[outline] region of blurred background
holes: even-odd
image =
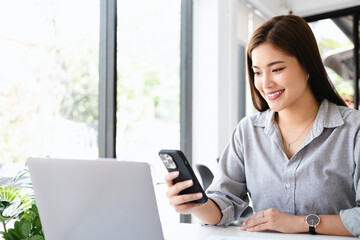
[[[151,164],[156,185],[162,184],[165,170],[157,154],[162,148],[181,149],[193,165],[200,164],[215,172],[218,158],[227,144],[233,130],[241,118],[255,112],[251,102],[245,71],[245,52],[247,42],[254,30],[268,19],[276,15],[292,13],[303,17],[314,31],[326,69],[334,86],[350,107],[359,108],[359,23],[360,3],[356,0],[341,1],[335,0],[310,1],[280,0],[130,0],[0,0],[0,177],[12,177],[24,167],[27,157],[74,158],[95,159],[101,157],[130,161],[145,161]],[[196,172],[200,179],[202,174]]]

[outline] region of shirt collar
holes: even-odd
[[[321,102],[319,109],[314,125],[315,129],[314,128],[315,132],[321,132],[323,128],[334,128],[343,125],[344,121],[337,105],[325,99]],[[251,121],[254,126],[261,127],[265,127],[264,132],[268,134],[276,129],[275,116],[275,112],[270,109],[252,116]]]

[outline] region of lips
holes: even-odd
[[[281,94],[285,91],[283,88],[282,90],[276,91],[270,93],[266,93],[266,95],[269,101],[270,100],[274,100],[281,96]]]

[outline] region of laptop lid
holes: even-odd
[[[128,239],[141,240],[146,239],[153,240],[163,239],[162,230],[156,202],[150,168],[147,163],[106,160],[75,160],[31,158],[27,161],[43,228],[46,239],[55,240],[70,240]]]

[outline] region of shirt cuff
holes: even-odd
[[[222,217],[220,221],[217,225],[218,226],[223,226],[221,227],[228,226],[234,220],[232,216],[234,215],[234,207],[231,205],[227,203],[220,197],[216,195],[211,194],[207,196],[210,199],[219,207],[222,214]]]
[[[340,217],[344,225],[349,232],[354,236],[360,238],[360,207],[356,207],[354,208],[343,210],[340,211]]]

